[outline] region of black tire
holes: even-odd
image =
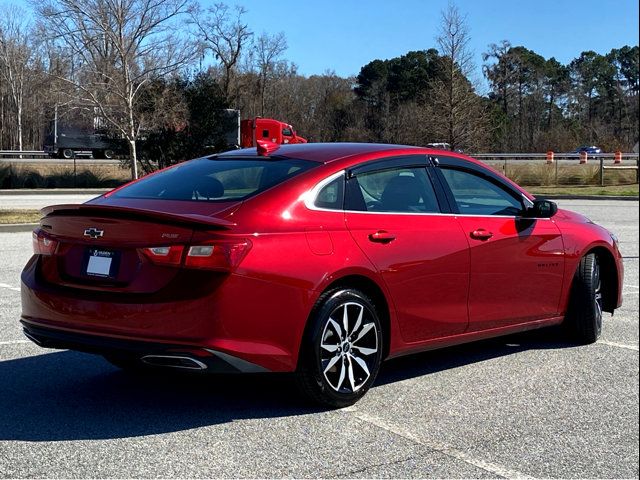
[[[362,398],[375,380],[382,360],[383,344],[383,334],[379,317],[375,304],[362,292],[352,289],[340,289],[327,292],[319,298],[311,316],[308,330],[303,341],[299,366],[296,378],[299,388],[308,398],[317,403],[334,408],[340,408],[352,405]],[[345,308],[346,312],[346,329],[345,326]]]
[[[602,329],[603,308],[602,285],[599,260],[596,254],[592,253],[584,256],[581,260],[573,281],[567,314],[564,322],[566,332],[570,340],[582,344],[592,344],[600,337]]]
[[[73,150],[71,149],[62,149],[60,152],[60,158],[66,159],[70,159],[73,158],[74,154]]]
[[[110,149],[106,149],[103,153],[103,158],[106,159],[110,160],[114,158],[115,156],[115,155],[114,151]]]
[[[140,371],[146,368],[146,364],[142,363],[139,357],[130,354],[122,353],[111,353],[109,354],[104,354],[103,356],[106,361],[119,368],[126,371]]]

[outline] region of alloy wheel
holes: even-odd
[[[372,314],[366,306],[357,302],[345,302],[334,309],[329,316],[322,333],[320,343],[320,354],[321,368],[325,379],[330,387],[338,393],[355,393],[365,385],[376,365],[379,348],[377,327],[372,318]]]
[[[603,310],[603,306],[602,285],[600,273],[600,266],[596,259],[596,261],[594,264],[594,271],[593,273],[595,289],[594,292],[594,308],[596,328],[598,336],[601,332],[602,328]]]

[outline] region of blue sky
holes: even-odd
[[[313,1],[269,0],[228,0],[228,4],[239,3],[247,9],[246,21],[254,32],[285,33],[289,47],[284,56],[299,66],[299,72],[306,75],[319,74],[331,69],[340,76],[356,75],[362,66],[374,59],[386,59],[401,55],[412,50],[421,50],[435,47],[441,11],[447,7],[448,0],[317,0]],[[605,53],[616,47],[638,44],[639,28],[639,0],[531,0],[524,2],[513,0],[456,0],[456,4],[462,13],[466,14],[471,37],[470,47],[476,53],[477,77],[481,78],[481,56],[489,44],[506,39],[514,45],[522,45],[533,50],[547,58],[554,57],[565,64],[587,49]],[[205,7],[221,0],[200,0]],[[27,0],[9,0],[9,2],[27,6]]]
[[[447,7],[448,0],[380,0],[358,1],[354,0],[288,1],[245,0],[240,2],[248,11],[246,18],[254,33],[284,31],[289,45],[285,57],[299,65],[300,72],[306,75],[332,70],[343,76],[357,74],[363,65],[376,58],[385,59],[401,55],[411,50],[422,50],[437,46],[435,39],[440,19],[440,12]],[[594,50],[601,54],[626,44],[638,45],[638,0],[538,0],[522,1],[489,0],[485,1],[457,0],[456,4],[462,13],[466,14],[471,36],[470,46],[475,53],[478,67],[482,64],[481,55],[489,44],[507,39],[514,45],[523,45],[548,58],[552,56],[565,64],[585,50]],[[204,6],[218,0],[204,0]]]

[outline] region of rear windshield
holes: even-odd
[[[319,164],[310,161],[291,159],[274,160],[240,159],[199,159],[190,161],[142,179],[114,193],[114,198],[158,199],[196,201],[222,201],[241,200],[265,190]]]

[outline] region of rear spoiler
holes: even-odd
[[[62,204],[44,207],[40,211],[44,217],[51,216],[99,215],[99,216],[115,218],[129,218],[132,220],[153,220],[164,223],[187,225],[194,227],[220,229],[229,229],[237,224],[219,218],[196,214],[182,214],[135,208],[104,205],[86,204]]]

